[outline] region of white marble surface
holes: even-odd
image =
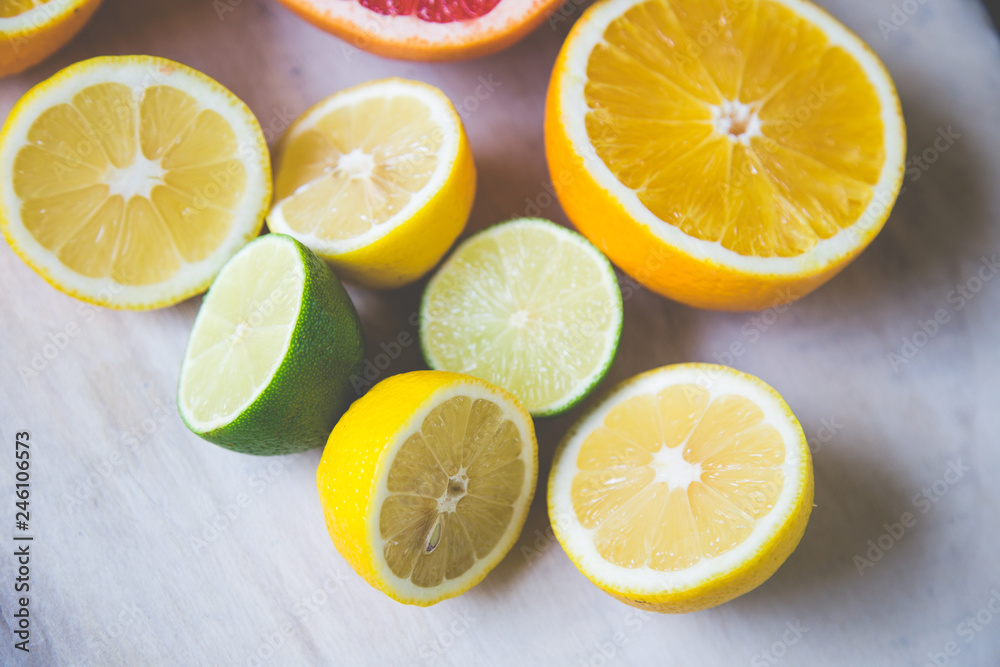
[[[32,664],[43,665],[615,665],[923,665],[933,659],[963,665],[1000,665],[1000,614],[981,612],[1000,589],[1000,456],[997,415],[1000,398],[1000,279],[988,281],[968,300],[954,296],[1000,248],[1000,55],[996,33],[980,4],[969,0],[826,0],[822,3],[863,36],[884,59],[897,82],[907,122],[911,157],[927,152],[934,163],[908,171],[906,188],[884,232],[864,255],[831,283],[782,313],[756,316],[695,311],[636,289],[628,297],[623,343],[611,381],[669,362],[715,360],[737,340],[745,349],[731,364],[764,378],[785,395],[815,446],[816,507],[801,546],[769,582],[733,603],[688,616],[644,616],[603,594],[578,573],[551,537],[540,492],[517,547],[481,585],[460,598],[425,610],[398,605],[369,587],[341,560],[325,532],[313,479],[320,451],[271,460],[236,455],[188,434],[172,406],[179,360],[199,299],[153,314],[93,310],[51,289],[0,243],[0,541],[0,664],[21,664],[7,633],[12,611],[13,439],[16,431],[32,432]],[[572,18],[540,30],[506,53],[476,61],[430,66],[383,60],[353,50],[297,19],[272,0],[108,0],[81,37],[48,64],[0,84],[0,114],[32,85],[70,62],[99,54],[146,52],[181,60],[216,77],[249,103],[272,135],[308,105],[336,89],[384,75],[416,77],[441,86],[463,111],[479,168],[480,190],[469,228],[478,229],[537,205],[543,215],[566,222],[549,195],[542,143],[543,95],[551,65]],[[419,286],[387,295],[353,289],[373,349],[409,330]],[[916,519],[874,564],[860,575],[855,560],[907,511]],[[37,376],[22,378],[19,371],[66,327],[77,332]],[[547,474],[553,448],[572,418],[539,423],[542,480]],[[896,370],[886,357],[914,337],[927,344]],[[891,21],[894,3],[915,11],[898,28],[883,35],[879,20]],[[940,309],[949,319],[927,341],[917,332]],[[390,372],[420,367],[419,351],[411,345]],[[936,153],[934,139],[949,128],[958,136],[946,151]],[[967,468],[953,484],[939,483],[957,461]],[[496,88],[481,101],[471,97],[484,80]],[[960,625],[978,612],[990,625]]]

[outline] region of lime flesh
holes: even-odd
[[[622,323],[622,298],[614,272],[608,260],[579,234],[542,219],[519,219],[489,228],[463,242],[427,285],[421,311],[421,340],[425,358],[431,368],[468,374],[505,388],[519,398],[533,416],[550,416],[566,411],[589,394],[605,375],[616,354]]]

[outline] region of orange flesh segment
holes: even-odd
[[[696,238],[716,243],[747,257],[797,256],[855,223],[870,202],[886,158],[878,95],[859,63],[841,47],[832,45],[821,30],[774,0],[750,0],[746,2],[651,0],[634,6],[612,22],[589,57],[585,90],[587,135],[602,160],[620,182],[635,191],[642,204],[659,219]],[[730,129],[722,132],[713,118],[721,114],[732,119]],[[735,101],[742,111],[726,110],[726,105]]]
[[[658,571],[678,571],[733,549],[747,539],[757,522],[771,512],[784,485],[782,470],[786,447],[780,434],[764,420],[759,406],[745,397],[729,394],[711,399],[710,393],[694,384],[669,386],[657,393],[634,396],[616,405],[582,443],[571,491],[574,510],[581,524],[592,531],[597,550],[605,560],[626,568],[648,567]]]

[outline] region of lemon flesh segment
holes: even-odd
[[[418,431],[409,436],[400,448],[388,472],[387,483],[388,495],[380,510],[379,527],[385,561],[394,575],[422,588],[431,588],[464,575],[476,562],[492,553],[512,522],[515,506],[522,495],[527,467],[522,455],[524,448],[517,425],[505,417],[497,404],[487,399],[455,396],[438,405],[427,415]]]
[[[335,109],[315,122],[313,127],[290,139],[283,155],[281,168],[276,184],[276,196],[284,218],[291,229],[299,234],[329,241],[342,241],[363,235],[392,219],[427,185],[436,169],[444,135],[425,103],[415,97],[367,98],[356,104]]]
[[[593,390],[606,373],[616,354],[622,323],[621,294],[610,262],[581,236],[554,224],[540,219],[523,219],[495,226],[467,240],[450,257],[428,284],[421,309],[421,339],[428,365],[434,368],[472,375],[507,389],[520,399],[532,415],[543,416],[566,411]]]
[[[222,86],[188,67],[159,58],[135,56],[98,58],[71,66],[29,92],[12,111],[4,128],[0,158],[11,174],[2,186],[3,232],[20,256],[60,290],[101,305],[136,309],[167,306],[204,289],[224,262],[259,231],[270,197],[270,164],[261,130],[249,109]]]
[[[57,255],[66,267],[91,278],[111,278],[122,285],[143,285],[164,281],[177,272],[182,263],[195,263],[205,258],[230,232],[234,217],[231,207],[240,200],[246,187],[246,171],[237,156],[237,140],[231,126],[214,111],[200,110],[192,96],[175,88],[159,86],[148,89],[136,100],[132,89],[119,83],[102,83],[83,89],[68,102],[48,109],[32,125],[28,135],[30,143],[19,151],[14,164],[13,188],[22,201],[21,212],[25,227],[45,249]],[[221,173],[229,177],[225,189],[213,181],[213,175]],[[85,155],[74,147],[87,146]],[[78,220],[75,230],[67,222]]]
[[[743,256],[794,258],[856,223],[871,202],[887,157],[879,93],[857,59],[818,27],[781,1],[765,0],[741,3],[648,1],[637,3],[611,22],[586,62],[586,135],[607,168],[655,217],[698,239],[716,243]],[[707,27],[719,33],[705,45],[698,40]]]
[[[625,382],[573,428],[558,450],[550,479],[550,511],[557,536],[577,566],[599,586],[627,602],[659,611],[693,611],[724,602],[761,584],[786,559],[800,539],[812,506],[812,470],[802,430],[780,397],[763,382],[727,368],[702,364],[685,364],[651,371]]]
[[[203,303],[189,341],[179,391],[185,417],[197,431],[209,431],[231,421],[246,409],[270,382],[286,354],[300,310],[305,276],[300,258],[293,245],[273,242],[267,252],[244,252],[234,257],[220,274]]]
[[[718,556],[746,540],[757,521],[771,511],[783,485],[784,442],[774,428],[764,423],[760,408],[744,397],[726,394],[712,399],[710,392],[695,385],[678,385],[628,399],[615,407],[605,418],[603,424],[586,438],[576,461],[581,471],[573,479],[573,506],[582,525],[595,531],[594,540],[601,557],[622,567],[649,567],[660,572],[684,569],[703,559]],[[613,478],[605,474],[614,469]]]

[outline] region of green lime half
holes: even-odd
[[[469,238],[455,250],[426,286],[421,308],[420,335],[424,357],[431,368],[468,374],[503,387],[518,397],[533,416],[550,416],[565,412],[589,394],[606,374],[616,354],[622,327],[622,298],[613,268],[605,256],[579,234],[544,219],[524,218],[496,225]]]
[[[349,378],[361,372],[364,355],[363,336],[356,311],[345,290],[328,266],[300,243],[286,235],[268,234],[248,244],[225,264],[205,298],[192,329],[180,373],[177,404],[182,419],[196,435],[232,450],[256,455],[277,455],[298,452],[324,445],[334,425],[355,397]]]

